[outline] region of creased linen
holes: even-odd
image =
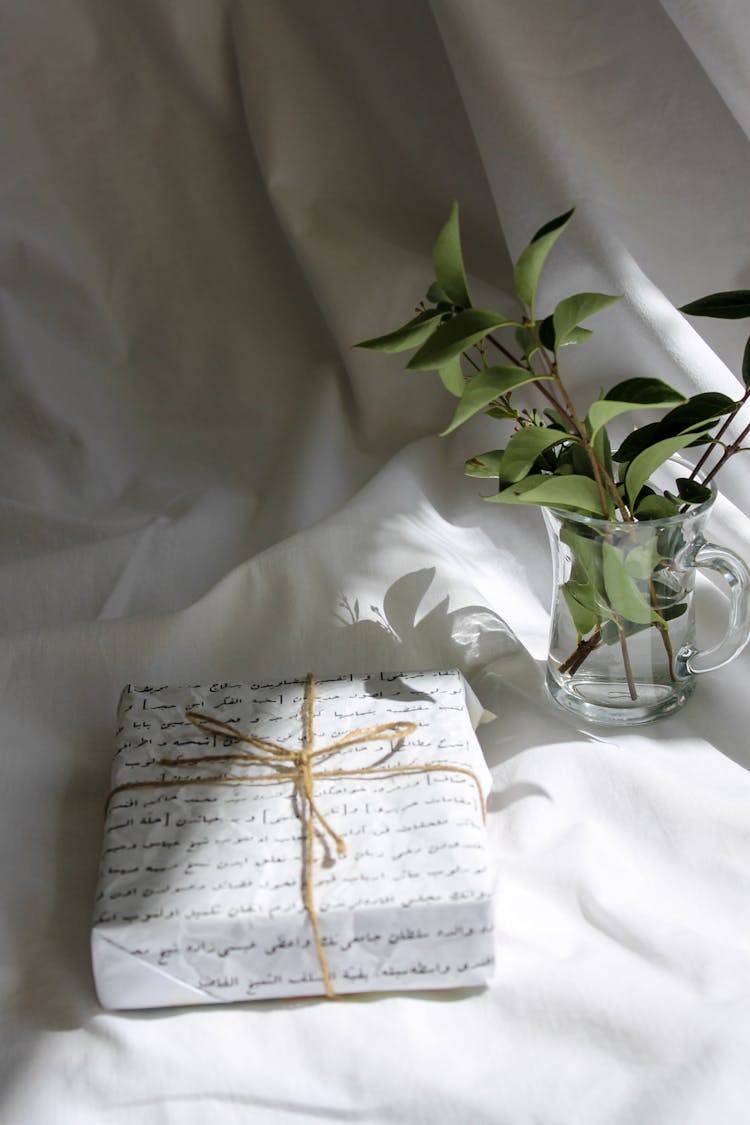
[[[430,374],[404,374],[402,359],[352,349],[352,343],[404,322],[431,282],[431,246],[453,198],[459,199],[470,287],[477,304],[512,308],[512,261],[541,223],[575,204],[576,218],[544,270],[541,301],[589,289],[625,294],[597,321],[592,341],[562,362],[580,401],[611,381],[650,374],[689,390],[735,390],[748,323],[685,320],[676,306],[710,291],[749,286],[747,17],[739,0],[712,4],[558,0],[421,0],[131,1],[0,1],[0,348],[3,406],[0,413],[1,933],[0,1117],[6,1125],[172,1124],[329,1121],[592,1125],[738,1125],[748,1117],[750,1031],[750,789],[745,700],[750,654],[702,681],[684,713],[632,733],[581,727],[546,700],[542,686],[549,599],[548,550],[539,513],[484,505],[482,483],[462,477],[464,458],[503,444],[490,419],[438,439],[454,408]],[[324,1002],[306,1000],[114,1016],[95,1004],[87,943],[118,693],[124,681],[182,683],[319,672],[459,667],[497,720],[479,730],[493,782],[488,819],[495,903],[497,977],[488,990]],[[716,540],[750,557],[750,462],[738,458],[726,471],[710,530]],[[701,631],[721,630],[726,598],[702,581]]]

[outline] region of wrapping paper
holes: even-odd
[[[715,389],[734,394],[749,324],[683,318],[678,306],[710,291],[749,287],[750,32],[745,1],[563,0],[348,0],[135,0],[120,4],[0,2],[0,517],[0,734],[0,1119],[7,1125],[217,1125],[351,1121],[376,1125],[533,1125],[744,1125],[750,1100],[750,792],[746,702],[750,654],[700,682],[685,712],[633,733],[576,724],[550,706],[542,689],[551,576],[541,516],[482,503],[480,485],[462,476],[464,458],[504,443],[484,417],[442,440],[454,403],[429,374],[404,374],[402,360],[350,347],[404,321],[432,279],[431,247],[455,197],[459,202],[470,291],[478,304],[510,310],[513,260],[538,226],[575,204],[575,218],[541,276],[540,309],[569,291],[623,293],[586,344],[562,358],[571,394],[583,405],[618,380],[648,374],[693,392]],[[93,989],[89,942],[115,708],[122,683],[256,682],[314,668],[317,674],[458,666],[498,721],[479,730],[494,786],[487,804],[497,970],[490,988],[324,1001],[307,998],[124,1013],[102,1012]],[[715,540],[750,557],[750,465],[745,454],[727,468],[708,531]],[[726,601],[707,581],[699,588],[701,637],[721,629]]]
[[[284,680],[248,685],[227,682],[191,688],[149,687],[124,691],[118,710],[118,734],[92,934],[92,961],[98,995],[106,1008],[135,1008],[321,994],[327,988],[306,905],[302,795],[286,761],[276,767],[258,759],[235,762],[229,774],[222,757],[237,747],[234,740],[197,729],[185,713],[220,716],[223,723],[290,751],[300,747],[305,681]],[[490,778],[471,722],[466,685],[459,671],[434,673],[343,675],[315,684],[313,781],[319,856],[309,878],[325,967],[336,994],[389,989],[444,988],[482,984],[490,978],[495,954],[483,809]],[[416,725],[398,738],[356,742],[326,756],[324,748],[369,728],[398,723]],[[339,858],[321,826],[333,822],[350,849]],[[236,784],[210,783],[211,777],[238,777]],[[190,754],[209,758],[190,769]],[[189,785],[162,785],[165,780],[185,779]],[[162,757],[180,763],[165,770]]]

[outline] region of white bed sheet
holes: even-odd
[[[723,673],[705,678],[682,715],[627,733],[582,727],[546,701],[542,684],[550,575],[540,515],[484,505],[460,469],[465,456],[496,443],[486,419],[447,439],[434,437],[452,411],[430,376],[403,374],[400,360],[351,350],[352,342],[398,323],[430,282],[430,246],[454,196],[459,199],[473,291],[501,307],[510,300],[511,260],[540,223],[575,203],[577,218],[550,264],[544,291],[599,289],[626,294],[568,375],[581,399],[604,382],[649,372],[688,389],[732,389],[748,325],[686,322],[675,307],[708,291],[750,285],[749,19],[743,2],[524,0],[286,0],[207,4],[200,0],[0,2],[0,348],[4,410],[0,413],[1,921],[0,1119],[4,1125],[176,1125],[321,1121],[611,1125],[741,1123],[750,1115],[750,753],[747,742],[748,652]],[[488,817],[496,885],[497,979],[484,991],[113,1014],[99,1010],[92,990],[88,936],[117,697],[123,683],[460,666],[497,721],[480,730],[494,782]],[[711,525],[714,537],[750,557],[750,463],[731,466]],[[705,589],[704,627],[724,600]]]

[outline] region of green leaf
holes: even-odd
[[[606,401],[631,402],[640,405],[666,406],[678,403],[683,404],[688,401],[686,396],[661,380],[656,378],[642,377],[635,377],[618,383],[605,394]]]
[[[563,476],[538,474],[529,476],[497,494],[484,498],[492,502],[519,504],[528,504],[579,511],[602,518],[598,489],[590,478],[571,474]]]
[[[599,622],[599,616],[596,610],[591,604],[593,592],[589,586],[568,581],[561,588],[562,592],[579,640],[593,629]]]
[[[750,339],[749,337],[743,353],[742,368],[742,376],[745,386],[750,386]]]
[[[471,308],[458,313],[436,329],[432,335],[407,364],[408,370],[428,370],[442,367],[473,344],[478,342],[488,335],[493,329],[515,323],[502,315],[493,311]]]
[[[534,299],[540,274],[548,253],[573,216],[574,208],[551,220],[538,230],[529,244],[521,254],[515,266],[514,281],[516,292],[521,302],[533,312]]]
[[[559,347],[582,343],[586,341],[594,335],[593,331],[579,326],[576,326],[569,331],[564,339],[558,342],[557,346]]]
[[[636,507],[633,513],[638,520],[658,520],[671,517],[679,512],[679,505],[669,498],[655,494],[651,494],[641,501]]]
[[[453,304],[465,309],[472,304],[468,292],[461,248],[459,222],[459,210],[457,202],[453,200],[449,218],[439,234],[433,250],[433,260],[437,284]]]
[[[659,554],[655,542],[648,542],[627,550],[624,560],[625,570],[634,579],[644,581],[650,579],[659,560]]]
[[[585,342],[593,335],[592,331],[578,326],[571,329],[565,338],[558,343],[556,337],[556,333],[552,314],[540,322],[538,329],[541,342],[547,350],[554,351],[558,347]]]
[[[438,305],[442,305],[451,306],[452,304],[448,296],[440,286],[436,280],[429,287],[426,294],[426,299],[431,303]]]
[[[726,319],[738,319],[750,316],[750,290],[736,290],[711,294],[680,307],[679,311],[690,315],[703,316]]]
[[[705,502],[711,498],[713,494],[710,488],[692,479],[685,477],[676,480],[676,485],[680,498],[687,503],[701,504]]]
[[[466,384],[452,420],[447,429],[443,431],[442,436],[447,435],[489,404],[495,398],[540,377],[522,368],[509,365],[488,367],[475,376]]]
[[[353,346],[389,353],[397,353],[419,345],[430,337],[445,314],[432,310],[421,313],[400,328],[385,335],[360,342]]]
[[[659,421],[645,425],[635,430],[626,437],[615,455],[615,460],[619,462],[631,461],[638,453],[658,441],[700,428],[705,430],[706,424],[732,412],[736,404],[729,396],[716,392],[705,392],[691,397],[683,404],[670,411]]]
[[[627,620],[639,624],[647,624],[659,618],[643,596],[626,568],[623,551],[612,544],[605,541],[602,546],[603,570],[604,584],[608,600],[613,611]]]
[[[465,462],[464,471],[467,476],[483,478],[498,478],[499,465],[505,452],[503,449],[486,452],[471,458]]]
[[[498,406],[489,408],[486,412],[488,416],[498,419],[505,420],[516,420],[517,416],[516,411]]]
[[[686,401],[684,396],[658,379],[635,378],[626,381],[611,389],[604,398],[592,404],[588,412],[587,419],[591,428],[592,437],[601,427],[606,425],[617,416],[634,410],[643,409],[665,408],[677,402],[682,403]]]
[[[568,341],[568,336],[579,324],[583,320],[621,299],[622,297],[604,294],[583,292],[564,299],[556,306],[553,317],[557,349]]]
[[[511,484],[520,480],[529,473],[537,458],[546,450],[562,442],[573,440],[569,433],[548,427],[526,426],[511,435],[503,458],[498,467],[498,474],[501,484]]]
[[[533,334],[527,327],[520,327],[516,329],[514,334],[516,342],[523,356],[528,360],[539,350],[539,344],[535,339]]]
[[[439,376],[445,387],[450,393],[457,397],[461,397],[465,388],[466,384],[461,365],[461,356],[459,355],[438,369]]]
[[[641,489],[658,467],[674,455],[687,447],[695,438],[695,434],[686,435],[682,434],[677,436],[660,441],[638,454],[628,466],[625,477],[625,486],[631,503],[636,503]]]

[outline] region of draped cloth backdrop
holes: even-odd
[[[431,247],[455,197],[459,202],[469,279],[476,303],[509,310],[513,260],[540,224],[575,205],[576,217],[547,264],[540,299],[587,289],[624,294],[564,369],[581,402],[610,382],[646,373],[693,393],[710,388],[734,393],[747,324],[685,320],[676,307],[707,292],[750,286],[750,20],[744,0],[433,0],[127,0],[0,0],[0,598],[1,1117],[5,1125],[175,1125],[321,1121],[610,1125],[744,1123],[750,1101],[750,753],[747,740],[748,655],[703,682],[682,715],[627,733],[582,727],[546,701],[542,684],[549,602],[550,564],[540,513],[483,504],[480,484],[462,476],[464,457],[502,443],[485,417],[442,439],[453,403],[431,374],[404,374],[402,360],[350,347],[405,321],[431,280]],[[497,719],[480,730],[494,782],[487,819],[496,892],[497,976],[486,991],[109,1014],[96,1005],[87,945],[117,699],[122,685],[459,666]],[[734,460],[710,525],[716,540],[750,555],[750,462]],[[702,628],[719,628],[726,600],[705,582]]]

